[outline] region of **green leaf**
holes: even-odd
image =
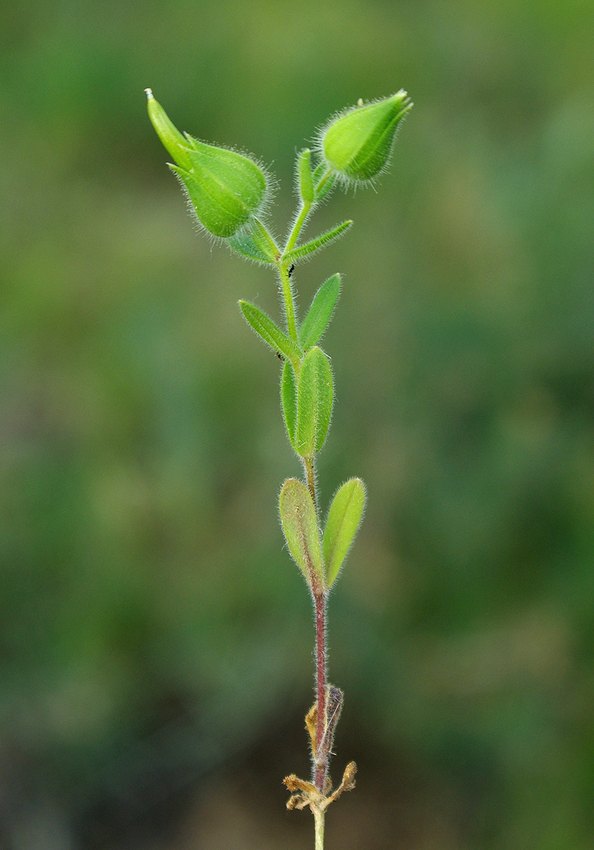
[[[280,491],[279,508],[282,528],[289,551],[293,559],[302,572],[312,591],[315,585],[324,586],[324,573],[321,543],[316,511],[309,489],[302,481],[292,478],[285,481]]]
[[[269,316],[252,303],[244,300],[239,300],[239,305],[245,320],[267,345],[274,351],[280,353],[288,359],[297,361],[300,357],[301,353],[295,344],[274,322]]]
[[[337,577],[355,538],[362,520],[365,506],[366,494],[364,483],[359,478],[352,478],[346,482],[339,488],[334,496],[329,509],[323,536],[323,551],[326,568],[326,580],[328,588],[332,586]]]
[[[322,284],[315,295],[308,312],[301,325],[299,332],[300,342],[305,351],[319,342],[328,327],[335,309],[341,290],[341,277],[337,272]]]
[[[354,222],[351,220],[346,220],[335,227],[321,234],[312,240],[305,243],[294,248],[286,254],[284,258],[287,263],[294,263],[299,261],[322,249],[343,235],[350,227]]]
[[[334,399],[333,377],[329,359],[319,347],[314,346],[305,356],[302,362],[298,380],[297,399],[297,414],[295,430],[295,449],[302,457],[310,457],[321,450],[326,438],[330,424]]]
[[[267,228],[256,218],[252,218],[247,227],[241,230],[235,235],[226,240],[229,247],[236,253],[249,260],[262,265],[274,265],[280,252]]]
[[[296,385],[294,369],[290,362],[286,360],[283,366],[281,376],[281,402],[283,417],[288,437],[294,449],[295,447],[295,433],[297,402],[296,393]]]
[[[301,199],[306,203],[313,203],[315,195],[314,185],[312,177],[311,162],[311,150],[305,148],[299,155],[297,163],[299,190]]]

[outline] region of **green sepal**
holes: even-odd
[[[315,506],[308,488],[302,481],[292,478],[285,481],[280,491],[279,502],[280,519],[287,546],[293,559],[303,574],[311,589],[324,587],[324,572],[321,541]]]
[[[327,166],[324,161],[320,161],[314,169],[312,173],[313,181],[316,186],[319,182],[321,178],[327,170]]]
[[[355,181],[366,182],[370,181],[384,170],[388,163],[398,127],[413,106],[405,91],[401,90],[392,96],[366,104],[362,103],[344,111],[333,118],[320,134],[321,151],[328,166],[340,174],[344,181]]]
[[[247,226],[231,237],[227,239],[227,243],[231,250],[249,260],[262,265],[274,265],[280,253],[273,238],[268,230],[260,220],[254,217],[250,221]]]
[[[147,98],[147,109],[150,120],[163,146],[178,165],[187,170],[191,170],[192,164],[188,149],[189,145],[186,139],[175,126],[160,104],[155,99],[151,89],[147,87],[145,91]]]
[[[315,346],[303,358],[298,380],[297,393],[297,412],[295,432],[295,450],[303,457],[311,457],[323,447],[330,425],[334,397],[333,376],[329,358],[319,347]]]
[[[315,200],[320,201],[324,199],[334,187],[336,183],[336,174],[333,173],[327,176],[328,168],[327,164],[322,160],[313,171],[312,177],[314,182]],[[324,183],[321,187],[319,182],[325,177]]]
[[[287,359],[283,365],[281,373],[281,382],[280,389],[283,418],[288,438],[294,449],[295,447],[295,433],[297,409],[297,392],[294,368]]]
[[[215,236],[226,239],[236,234],[261,208],[264,203],[267,191],[267,181],[266,174],[256,161],[249,157],[232,150],[203,143],[186,133],[184,137],[188,146],[184,151],[184,156],[190,159],[191,168],[168,164],[183,186],[199,223],[209,232]]]
[[[351,220],[347,220],[331,229],[324,232],[312,240],[305,243],[294,248],[286,254],[284,258],[287,263],[295,263],[322,249],[341,236],[347,231],[354,222]]]
[[[332,318],[341,290],[341,274],[335,273],[320,286],[313,299],[310,307],[299,329],[299,336],[301,345],[305,351],[318,343],[323,336]]]
[[[316,201],[321,201],[325,199],[327,195],[331,192],[335,185],[337,181],[336,174],[332,173],[327,179],[322,186],[316,185]]]
[[[269,316],[252,303],[244,300],[239,300],[239,307],[247,323],[272,350],[281,354],[288,359],[296,361],[300,358],[301,353],[295,344],[274,322]]]
[[[314,184],[312,176],[311,163],[311,150],[306,148],[300,152],[297,162],[297,168],[299,191],[301,199],[306,203],[313,203],[315,196]]]
[[[326,582],[328,589],[332,586],[338,576],[342,566],[358,532],[363,516],[366,499],[366,492],[364,483],[358,478],[352,478],[339,487],[333,498],[329,509],[323,536],[323,552],[326,571]]]

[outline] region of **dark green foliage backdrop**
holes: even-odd
[[[243,296],[275,311],[274,278],[196,237],[145,113],[143,87],[151,85],[176,122],[199,137],[252,150],[270,165],[281,185],[272,221],[281,233],[290,215],[293,154],[336,108],[406,86],[416,103],[379,191],[336,196],[319,217],[328,225],[352,215],[356,225],[339,245],[298,271],[303,300],[334,270],[346,273],[343,297],[326,343],[336,370],[338,407],[319,473],[323,500],[350,474],[366,479],[371,499],[361,537],[332,601],[332,678],[347,691],[346,709],[337,742],[337,768],[353,756],[361,763],[360,788],[330,816],[328,847],[424,850],[588,850],[594,829],[590,809],[594,781],[593,646],[592,267],[588,253],[593,215],[591,40],[585,2],[517,2],[309,2],[104,2],[31,2],[3,8],[0,24],[1,455],[0,840],[6,850],[187,850],[291,850],[311,845],[309,818],[283,812],[282,774],[306,769],[302,715],[308,706],[311,673],[309,604],[300,575],[282,548],[275,503],[281,480],[299,470],[284,440],[278,407],[277,363],[245,328],[235,302]]]

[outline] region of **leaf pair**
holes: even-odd
[[[334,395],[333,375],[328,356],[317,346],[313,346],[301,361],[297,378],[293,365],[287,361],[284,365],[281,378],[281,404],[288,437],[295,451],[302,457],[311,457],[321,450],[327,437],[332,415]]]
[[[302,348],[306,351],[319,342],[327,329],[332,318],[341,290],[341,276],[337,273],[328,278],[319,288],[299,329],[299,341]],[[276,324],[266,313],[252,303],[245,300],[239,300],[239,305],[245,319],[252,329],[260,336],[264,343],[276,352],[280,352],[286,358],[294,362],[300,359],[301,355],[299,348]]]
[[[336,580],[357,534],[363,515],[366,497],[364,483],[356,477],[344,483],[337,491],[331,504],[321,540],[316,510],[309,490],[303,482],[293,478],[285,481],[281,489],[279,503],[281,523],[289,551],[313,592],[324,592],[330,589]]]

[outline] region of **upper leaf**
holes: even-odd
[[[324,232],[315,238],[292,249],[285,254],[284,258],[287,263],[295,263],[322,249],[344,234],[353,223],[353,220],[347,220],[331,229]]]
[[[290,554],[312,589],[324,587],[324,572],[321,543],[316,511],[309,489],[302,481],[292,478],[285,481],[280,491],[279,504],[281,524]]]
[[[365,486],[360,478],[352,478],[341,486],[334,496],[328,512],[323,538],[323,551],[326,568],[326,576],[327,586],[331,587],[337,577],[355,538],[361,523],[364,511],[366,498]]]
[[[260,337],[273,351],[281,353],[285,357],[290,360],[297,361],[300,356],[300,351],[296,345],[274,322],[269,316],[252,303],[241,299],[238,303],[245,319],[252,328]]]
[[[335,273],[320,286],[302,323],[299,332],[300,343],[305,351],[319,342],[329,325],[341,291],[341,274]]]
[[[311,167],[311,150],[305,148],[299,155],[297,163],[299,192],[301,199],[306,203],[312,203],[315,197],[315,193]]]

